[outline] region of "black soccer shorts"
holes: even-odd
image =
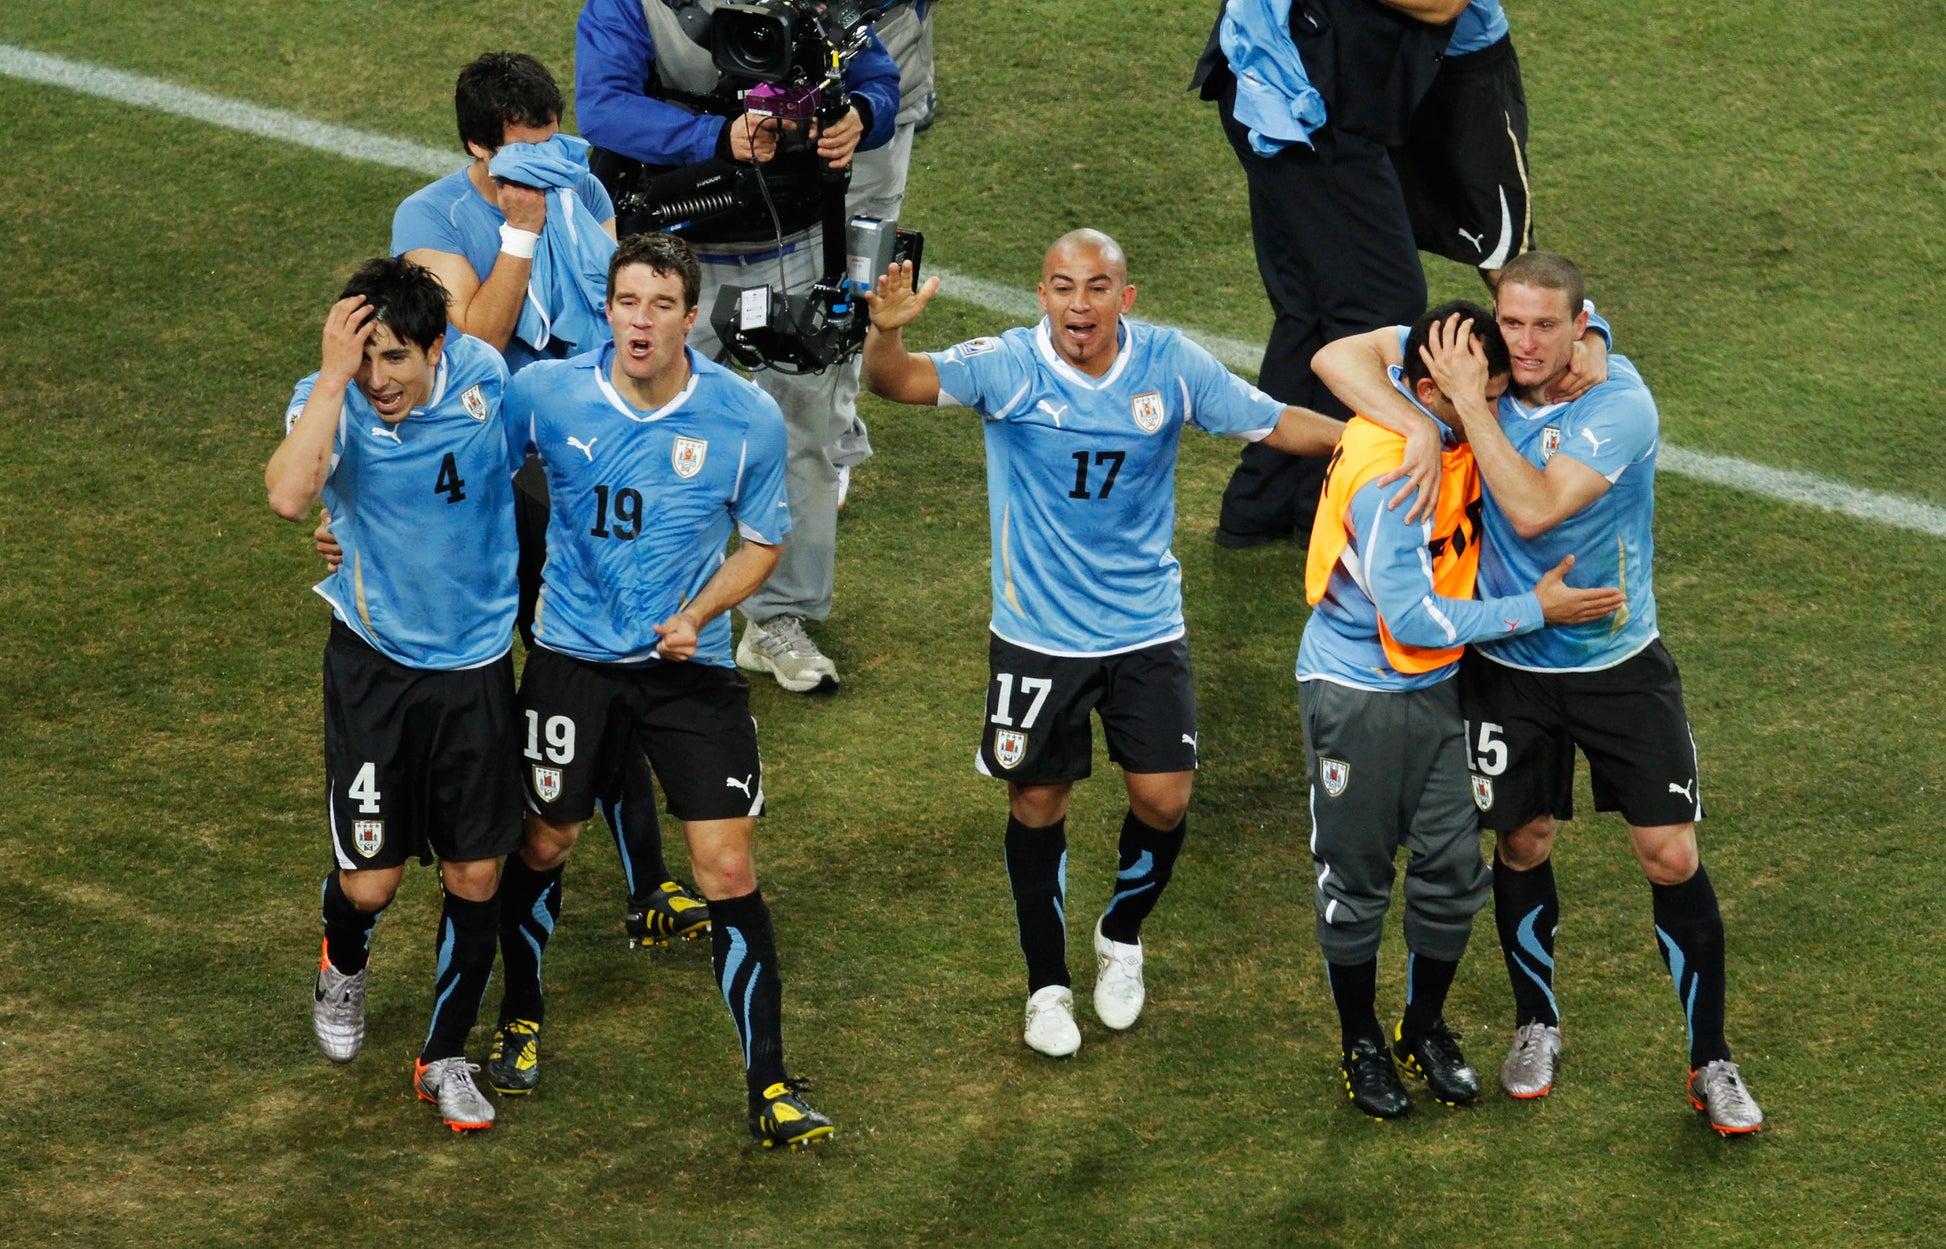
[[[513,769],[518,758],[512,655],[481,667],[448,672],[405,667],[379,652],[340,621],[334,620],[323,660],[324,722],[329,814],[338,866],[348,870],[398,867],[411,858],[467,861],[502,857],[521,844],[521,791]]]
[[[659,662],[639,667],[592,663],[539,647],[529,653],[518,696],[522,722],[522,769],[529,807],[552,824],[579,824],[593,816],[595,798],[617,774],[629,751],[644,748],[674,818],[689,822],[756,816],[763,813],[762,771],[756,724],[749,711],[747,680],[734,669],[692,662]]]
[[[1506,38],[1474,54],[1445,58],[1431,88],[1414,114],[1405,145],[1391,150],[1419,249],[1474,266],[1496,268],[1533,246],[1529,182],[1526,164],[1528,121],[1520,70],[1510,39]]]
[[[1697,758],[1676,664],[1658,639],[1621,664],[1594,672],[1534,672],[1501,665],[1468,649],[1461,666],[1461,701],[1466,720],[1471,785],[1483,826],[1500,832],[1516,829],[1542,814],[1571,820],[1575,748],[1588,757],[1596,810],[1619,811],[1630,825],[1640,827],[1679,825],[1703,818]]]
[[[1093,740],[1088,716],[1092,710],[1100,718],[1111,759],[1129,773],[1189,772],[1197,767],[1197,720],[1193,678],[1186,641],[1180,639],[1113,655],[1084,657],[1051,656],[990,635],[990,679],[977,766],[985,774],[1025,785],[1060,784],[1086,778],[1091,772]]]

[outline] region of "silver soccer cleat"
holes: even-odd
[[[1741,1078],[1738,1065],[1726,1059],[1718,1059],[1691,1073],[1688,1084],[1688,1095],[1695,1109],[1708,1114],[1712,1128],[1721,1135],[1752,1133],[1760,1129],[1764,1120],[1763,1114]]]
[[[1536,1099],[1551,1091],[1562,1047],[1562,1038],[1558,1027],[1536,1021],[1518,1028],[1507,1056],[1500,1069],[1500,1084],[1509,1095],[1518,1099]]]
[[[415,1064],[415,1090],[419,1099],[436,1104],[443,1122],[455,1131],[482,1130],[492,1127],[496,1109],[475,1084],[472,1074],[480,1070],[479,1064],[471,1064],[461,1055]]]
[[[370,965],[355,974],[347,975],[338,971],[326,957],[322,957],[314,985],[313,1030],[322,1051],[333,1063],[349,1063],[360,1051],[365,1032],[365,995]]]

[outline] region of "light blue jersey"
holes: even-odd
[[[533,631],[538,645],[593,662],[636,664],[657,662],[655,625],[667,620],[700,591],[722,564],[731,531],[768,546],[782,543],[791,526],[784,485],[786,438],[783,416],[774,401],[751,383],[685,348],[692,376],[679,396],[658,410],[641,412],[621,397],[610,381],[613,343],[565,361],[543,361],[519,372],[507,392],[508,418],[526,427],[528,443],[544,463],[552,505],[546,541],[547,559]],[[730,619],[726,612],[703,627],[692,662],[732,668]]]
[[[1610,488],[1585,508],[1535,539],[1520,538],[1487,489],[1484,521],[1487,538],[1478,577],[1481,595],[1507,594],[1532,584],[1568,554],[1577,558],[1568,583],[1577,586],[1616,586],[1626,593],[1626,606],[1612,617],[1584,624],[1551,626],[1537,634],[1480,646],[1483,656],[1508,665],[1538,671],[1589,671],[1611,667],[1635,655],[1658,636],[1653,588],[1654,477],[1659,438],[1659,413],[1644,380],[1626,356],[1610,355],[1608,380],[1571,403],[1529,407],[1508,394],[1499,402],[1499,423],[1517,450],[1539,470],[1558,454],[1586,463],[1610,481]]]
[[[344,557],[338,570],[315,587],[340,619],[384,655],[414,669],[456,670],[489,664],[509,651],[518,598],[512,476],[520,463],[524,433],[511,430],[501,407],[508,374],[500,356],[490,346],[449,327],[428,402],[395,426],[380,419],[355,384],[347,388],[332,449],[332,466],[321,496]],[[316,384],[315,373],[299,381],[286,414],[287,433]]]
[[[930,354],[940,378],[939,405],[971,407],[984,415],[992,557],[993,632],[1006,641],[1048,654],[1098,657],[1176,639],[1184,634],[1179,565],[1171,550],[1175,513],[1174,469],[1183,425],[1257,441],[1274,429],[1284,405],[1231,374],[1207,352],[1172,330],[1122,318],[1116,359],[1105,377],[1093,379],[1058,357],[1045,322]]]
[[[463,256],[482,283],[489,277],[501,248],[499,228],[507,221],[503,212],[483,198],[472,184],[465,167],[409,195],[395,211],[390,252],[396,257],[420,248]],[[606,222],[615,216],[610,195],[592,172],[575,185],[574,192],[596,222]],[[539,358],[560,358],[562,351],[538,352],[517,337],[510,339],[505,355],[509,368],[516,372]]]
[[[1472,0],[1457,19],[1445,53],[1446,57],[1457,57],[1483,50],[1507,36],[1510,28],[1500,0]]]

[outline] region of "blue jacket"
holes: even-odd
[[[604,310],[608,261],[617,247],[574,189],[588,175],[588,141],[559,133],[542,144],[514,143],[503,146],[490,161],[489,172],[496,178],[549,191],[547,220],[533,258],[528,290],[514,335],[539,352],[557,339],[582,351],[591,350],[610,337]]]

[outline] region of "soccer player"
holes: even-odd
[[[511,642],[517,595],[512,485],[522,439],[510,437],[501,411],[506,368],[492,347],[447,329],[447,293],[429,270],[399,259],[378,259],[358,270],[325,320],[320,370],[299,382],[286,415],[287,435],[265,470],[270,505],[284,519],[301,520],[323,496],[344,553],[342,564],[316,588],[334,612],[323,672],[328,808],[337,866],[323,881],[324,950],[314,989],[313,1031],[330,1060],[349,1063],[363,1044],[371,927],[395,894],[408,859],[436,854],[443,888],[433,1019],[415,1068],[415,1089],[454,1130],[489,1128],[495,1111],[476,1086],[463,1050],[491,972],[496,938],[498,861],[519,843],[521,826]]]
[[[570,213],[569,193],[601,228],[576,235],[598,274],[614,244],[615,214],[609,194],[580,157],[579,176],[552,190],[494,177],[491,162],[506,145],[579,144],[579,140],[557,138],[564,101],[559,87],[543,64],[521,52],[484,53],[460,71],[454,92],[458,134],[471,163],[408,196],[394,213],[392,252],[431,269],[452,294],[451,323],[500,350],[513,373],[538,360],[563,358],[607,339],[605,326],[598,340],[574,346],[549,330],[569,321],[567,304],[578,293],[536,281],[535,258],[553,201],[557,213]],[[708,931],[708,909],[703,900],[674,878],[663,856],[653,783],[645,759],[633,751],[618,777],[601,785],[599,804],[616,839],[628,891],[623,923],[631,945],[666,945],[672,938],[695,939]],[[528,644],[545,551],[548,506],[545,475],[531,462],[516,478],[516,516],[521,543],[519,629]],[[521,313],[545,291],[556,302],[542,310],[538,347],[518,335]],[[502,944],[518,942],[521,917],[506,915]]]
[[[733,664],[728,612],[771,573],[791,524],[784,486],[785,426],[775,400],[684,345],[698,312],[699,266],[687,243],[668,234],[625,238],[609,264],[607,313],[614,341],[582,356],[523,369],[509,389],[508,410],[544,463],[552,501],[546,570],[520,695],[529,810],[522,849],[509,858],[502,889],[503,908],[534,919],[518,952],[507,952],[503,1018],[524,1024],[526,1065],[517,1077],[533,1087],[542,1021],[541,956],[559,910],[562,865],[594,807],[594,788],[627,753],[644,747],[687,839],[698,884],[711,907],[714,969],[742,1041],[752,1134],[763,1146],[811,1144],[833,1133],[832,1122],[806,1102],[783,1066],[778,952],[752,860],[756,818],[763,810],[762,768],[746,681]],[[726,559],[725,546],[734,533],[741,541]]]
[[[1487,901],[1490,876],[1478,849],[1478,817],[1463,780],[1468,762],[1457,675],[1466,643],[1529,634],[1547,623],[1581,623],[1611,615],[1624,601],[1616,589],[1576,590],[1563,585],[1571,555],[1521,593],[1475,602],[1472,593],[1481,556],[1480,484],[1460,421],[1416,350],[1449,315],[1468,318],[1487,369],[1486,393],[1497,398],[1509,381],[1507,348],[1483,308],[1454,302],[1423,315],[1410,331],[1399,390],[1442,434],[1441,487],[1433,519],[1413,524],[1388,504],[1390,482],[1405,460],[1405,438],[1358,416],[1351,420],[1330,462],[1309,549],[1305,594],[1312,607],[1296,662],[1310,790],[1317,932],[1341,1026],[1342,1072],[1350,1101],[1376,1119],[1399,1117],[1412,1108],[1398,1071],[1425,1080],[1434,1099],[1449,1105],[1471,1104],[1480,1086],[1442,1015],[1476,913]],[[1377,957],[1400,846],[1408,850],[1404,929],[1408,952],[1406,1006],[1388,1041],[1375,1012]]]
[[[1179,564],[1171,552],[1177,443],[1185,423],[1314,456],[1330,449],[1342,423],[1280,403],[1237,378],[1179,333],[1126,318],[1136,298],[1121,247],[1101,231],[1079,229],[1058,239],[1045,255],[1039,299],[1046,316],[1040,324],[925,355],[906,352],[901,335],[937,291],[937,278],[914,291],[910,265],[889,269],[870,298],[872,323],[864,349],[865,384],[882,397],[905,403],[974,408],[985,417],[992,558],[991,678],[979,751],[980,770],[1009,782],[1005,856],[1027,968],[1026,1044],[1051,1058],[1073,1055],[1081,1045],[1065,954],[1066,813],[1073,784],[1091,772],[1090,710],[1099,715],[1112,759],[1124,769],[1127,798],[1113,898],[1094,928],[1096,1014],[1112,1030],[1133,1026],[1145,1002],[1141,928],[1166,886],[1183,843],[1198,746],[1194,693],[1181,604]]]
[[[1510,1096],[1536,1099],[1551,1090],[1563,1041],[1553,975],[1560,906],[1549,855],[1561,821],[1571,818],[1575,749],[1589,759],[1596,810],[1620,811],[1651,889],[1655,935],[1689,1029],[1689,1098],[1722,1135],[1755,1132],[1764,1121],[1725,1040],[1724,936],[1717,896],[1700,860],[1695,824],[1703,816],[1696,754],[1676,666],[1659,639],[1653,585],[1654,477],[1660,417],[1641,375],[1624,356],[1607,357],[1607,380],[1568,404],[1549,402],[1588,323],[1582,274],[1568,259],[1533,251],[1507,262],[1497,291],[1495,314],[1512,354],[1512,387],[1496,406],[1483,398],[1481,370],[1463,353],[1443,352],[1435,334],[1433,375],[1463,418],[1485,486],[1485,544],[1478,578],[1482,594],[1501,595],[1570,552],[1584,553],[1578,578],[1617,584],[1627,593],[1627,606],[1610,621],[1564,626],[1476,647],[1462,665],[1462,702],[1469,728],[1471,783],[1484,825],[1495,830],[1494,893],[1498,933],[1515,996],[1517,1032],[1499,1077]],[[1361,402],[1400,351],[1397,335],[1382,331],[1335,343],[1319,356],[1318,369],[1349,401]]]

